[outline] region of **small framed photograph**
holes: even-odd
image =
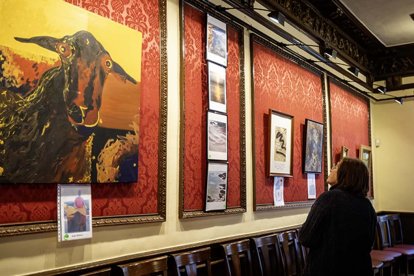
[[[269,159],[268,170],[270,176],[282,176],[289,177],[293,176],[293,129],[294,123],[293,116],[286,114],[270,109],[269,112],[269,154],[268,152]]]
[[[341,149],[340,159],[342,159],[349,156],[349,150],[346,146],[342,146]]]
[[[209,112],[207,114],[207,155],[209,160],[222,160],[226,161],[227,159],[227,115]]]
[[[225,210],[227,205],[227,193],[228,171],[228,163],[213,162],[209,162],[208,164],[206,192],[206,196],[205,211],[212,211]]]
[[[370,172],[371,164],[371,147],[363,145],[361,145],[360,148],[359,155],[359,159],[366,165]]]
[[[207,14],[207,28],[206,35],[207,33],[206,44],[206,59],[226,67],[227,65],[227,28],[225,23]]]
[[[304,139],[303,168],[303,173],[322,173],[323,153],[323,124],[306,118],[305,123]]]
[[[209,109],[212,110],[221,112],[225,113],[227,112],[226,103],[226,68],[211,62],[208,62],[208,73],[209,105]]]
[[[58,199],[57,197],[58,204],[58,238],[59,242],[64,241],[92,238],[92,208],[91,185],[58,184]]]

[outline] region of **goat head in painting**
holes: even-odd
[[[4,181],[19,183],[35,182],[39,183],[58,182],[62,183],[79,182],[90,182],[92,162],[91,146],[95,131],[99,122],[103,88],[108,75],[112,74],[124,82],[138,83],[114,60],[97,39],[90,33],[86,31],[80,31],[71,36],[65,36],[59,39],[47,36],[38,36],[30,38],[14,38],[19,42],[36,44],[58,54],[60,58],[60,64],[46,71],[40,78],[37,85],[30,92],[23,96],[17,93],[4,89],[0,91],[0,150],[0,175]]]

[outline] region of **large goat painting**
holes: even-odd
[[[61,37],[40,36],[26,37],[13,37],[17,41],[24,44],[33,44],[57,53],[59,57],[55,64],[31,80],[18,86],[8,74],[11,64],[17,60],[18,54],[9,53],[13,51],[5,46],[0,49],[0,182],[23,183],[76,183],[99,182],[131,182],[137,180],[138,168],[138,137],[139,119],[130,122],[130,130],[102,127],[102,108],[106,83],[110,81],[134,85],[138,82],[114,60],[111,55],[92,33],[83,30]],[[40,63],[34,61],[31,66],[37,69]],[[123,105],[119,103],[111,108],[116,109]]]

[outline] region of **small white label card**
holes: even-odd
[[[274,206],[284,206],[284,178],[282,177],[274,177]]]
[[[308,192],[308,199],[316,199],[316,187],[315,174],[309,173],[307,174]]]

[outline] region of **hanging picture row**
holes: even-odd
[[[184,67],[182,74],[183,81],[182,92],[182,124],[180,191],[180,218],[188,218],[245,212],[246,199],[245,190],[245,146],[244,69],[243,28],[235,24],[215,11],[206,9],[199,1],[185,1],[182,8],[183,23],[182,28],[182,63]]]

